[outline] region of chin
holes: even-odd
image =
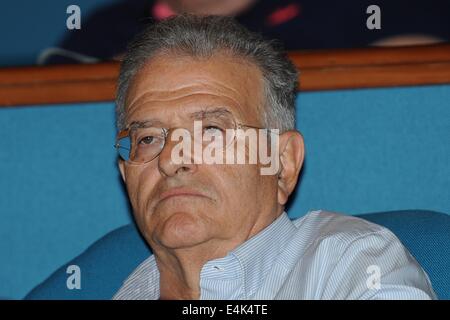
[[[204,222],[197,214],[181,211],[176,211],[168,216],[168,218],[159,226],[159,230],[155,230],[158,240],[163,246],[173,249],[191,247],[206,241],[207,239],[207,230]]]

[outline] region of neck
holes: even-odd
[[[193,247],[174,249],[163,248],[156,246],[152,247],[156,260],[160,274],[160,295],[162,300],[168,300],[187,299],[192,300],[200,298],[200,274],[203,267],[208,261],[226,256],[228,252],[234,249],[240,243],[222,244],[218,244],[204,243]]]
[[[231,251],[258,233],[273,222],[284,210],[280,207],[276,215],[269,215],[255,223],[251,229],[246,232],[238,232],[230,239],[211,239],[199,244],[190,247],[174,248],[168,248],[160,244],[150,241],[150,245],[154,253],[160,274],[160,296],[162,300],[169,300],[185,299],[192,300],[200,298],[200,274],[204,265],[209,261],[224,257]]]

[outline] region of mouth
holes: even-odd
[[[169,190],[162,193],[160,197],[160,202],[161,202],[168,199],[176,197],[201,197],[206,198],[206,196],[194,190],[186,188],[172,188],[174,189],[169,189]]]

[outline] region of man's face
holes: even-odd
[[[169,136],[163,150],[157,158],[145,164],[133,165],[120,161],[120,168],[126,184],[136,220],[146,239],[153,246],[162,246],[168,248],[186,248],[205,243],[220,247],[224,242],[240,244],[272,220],[279,209],[277,201],[277,177],[261,175],[259,164],[175,164],[171,156],[172,150],[176,142],[172,142]],[[261,73],[257,67],[223,54],[214,56],[206,60],[198,60],[187,57],[171,56],[159,56],[150,60],[136,76],[130,86],[126,106],[126,124],[136,121],[156,121],[166,128],[193,128],[193,121],[191,115],[197,112],[225,108],[240,123],[261,127],[261,113],[263,85]]]

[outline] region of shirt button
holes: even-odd
[[[217,266],[212,267],[218,271],[224,271],[224,268]]]

